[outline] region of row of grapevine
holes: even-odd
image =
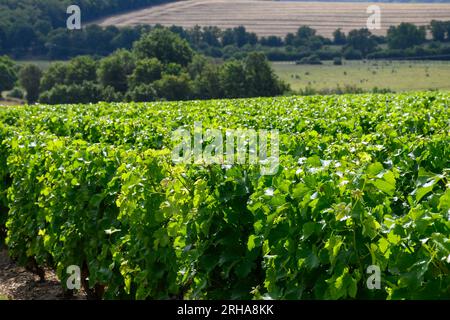
[[[92,297],[114,299],[270,298],[275,299],[416,298],[449,299],[450,285],[450,130],[449,95],[444,93],[418,93],[414,94],[276,98],[137,104],[116,104],[8,107],[0,110],[0,229],[5,230],[9,253],[23,265],[54,267],[64,287],[69,274],[65,271],[69,265],[81,266],[86,291]],[[202,121],[203,129],[220,128],[278,129],[280,133],[280,168],[274,176],[263,176],[256,165],[174,164],[171,159],[171,133],[179,127],[191,129],[195,121]],[[366,284],[368,266],[377,266],[381,272],[381,288],[372,290]]]

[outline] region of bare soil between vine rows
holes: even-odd
[[[63,290],[61,284],[53,270],[46,268],[45,271],[45,282],[40,282],[38,276],[31,272],[20,266],[9,257],[7,251],[0,246],[0,299],[17,300],[82,300],[86,299],[84,292],[75,293],[73,297],[64,296]]]

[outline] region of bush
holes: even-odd
[[[176,34],[166,29],[159,28],[152,31],[148,34],[144,36],[138,41],[134,43],[133,48],[134,53],[138,59],[152,58],[156,58],[163,63],[168,63],[175,62],[183,66],[185,66],[192,60],[193,52],[187,41],[183,39]]]
[[[361,51],[351,48],[353,47],[348,47],[350,48],[345,49],[343,53],[343,57],[348,60],[358,60],[362,59],[362,55]]]
[[[141,84],[149,84],[155,81],[160,79],[161,77],[163,66],[160,61],[155,58],[151,59],[144,59],[140,60],[136,63],[136,67],[131,75],[128,80],[130,89],[131,88],[138,86]]]
[[[178,100],[185,100],[189,99],[193,91],[191,82],[187,74],[183,74],[179,76],[171,75],[163,75],[162,79],[158,80],[153,83],[155,89],[158,97],[162,99],[171,101]]]
[[[298,65],[318,65],[322,64],[322,63],[318,55],[314,54],[313,55],[300,59],[302,60],[296,61],[297,66]]]
[[[320,60],[324,61],[325,60],[332,60],[337,57],[342,57],[342,53],[340,51],[336,51],[329,48],[325,48],[315,52],[315,54],[319,56]]]
[[[19,73],[19,82],[22,88],[24,88],[26,92],[26,98],[28,103],[33,103],[37,101],[39,96],[40,88],[40,82],[42,77],[42,73],[41,69],[37,66],[32,64],[29,64],[22,67]]]
[[[342,58],[340,57],[335,57],[333,60],[333,64],[336,65],[342,65]]]
[[[51,89],[42,93],[39,99],[39,102],[47,104],[58,104],[81,103],[86,103],[104,101],[110,102],[123,100],[122,95],[114,90],[114,88],[110,86],[105,87],[88,81],[86,81],[81,84],[67,85],[58,85]]]
[[[301,88],[298,93],[299,95],[304,96],[309,96],[318,94],[318,90],[314,88],[309,85],[304,88]]]
[[[1,97],[1,93],[6,90],[9,90],[13,88],[17,78],[16,68],[14,62],[7,56],[0,56],[0,99]]]
[[[18,87],[14,87],[9,93],[8,91],[7,97],[11,98],[22,99],[24,98],[24,93],[22,89]]]
[[[136,86],[132,89],[127,92],[126,96],[126,100],[129,101],[140,102],[144,102],[155,101],[157,97],[157,94],[155,89],[153,85],[151,84],[142,84]]]
[[[303,96],[320,95],[329,95],[356,94],[360,94],[366,92],[361,88],[357,87],[353,85],[346,85],[342,88],[339,84],[337,87],[333,88],[315,89],[309,85],[304,88],[299,90],[298,94]]]
[[[372,93],[383,94],[395,92],[391,89],[387,88],[383,88],[373,87],[371,91]]]

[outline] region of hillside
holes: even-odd
[[[448,0],[348,0],[344,1],[340,0],[272,0],[275,1],[285,1],[312,2],[352,2],[373,3],[449,3],[450,1]],[[271,0],[259,0],[262,1],[273,1]]]
[[[16,26],[24,24],[41,28],[46,27],[54,28],[65,27],[65,22],[67,18],[66,11],[68,6],[75,4],[79,6],[82,12],[83,19],[92,19],[115,13],[120,13],[129,10],[171,1],[172,0],[129,0],[125,1],[115,0],[93,1],[82,0],[75,2],[67,0],[21,0],[19,5],[18,1],[10,0],[0,0],[0,26]]]
[[[319,34],[330,37],[333,31],[340,27],[345,33],[353,29],[365,27],[368,16],[366,12],[368,3],[352,3],[276,1],[241,0],[228,1],[224,0],[187,0],[113,16],[96,22],[103,26],[113,25],[118,26],[126,26],[144,24],[178,25],[184,27],[211,25],[226,28],[242,25],[248,30],[261,36],[274,35],[283,36],[290,32],[294,33],[300,25],[307,25],[317,30]],[[397,25],[401,22],[409,22],[419,25],[426,25],[432,20],[450,20],[450,3],[440,4],[418,4],[384,3],[380,5],[382,12],[382,28],[372,33],[384,36],[390,25]]]

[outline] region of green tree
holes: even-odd
[[[0,96],[3,91],[13,89],[14,85],[17,80],[17,76],[14,63],[9,57],[5,56],[0,56]]]
[[[134,43],[133,50],[134,53],[138,59],[156,58],[165,64],[170,62],[174,62],[183,66],[187,66],[192,59],[193,55],[193,52],[187,41],[183,39],[178,35],[165,28],[158,28],[145,35],[138,41]]]
[[[446,22],[442,21],[440,21],[432,20],[429,26],[430,30],[432,34],[433,40],[438,41],[444,41],[446,36]]]
[[[135,67],[135,61],[133,55],[128,50],[120,49],[109,56],[101,60],[97,73],[99,83],[104,86],[109,86],[113,87],[117,91],[122,92],[126,92],[128,88],[128,77],[132,74]]]
[[[66,84],[80,84],[86,81],[96,82],[96,77],[97,62],[92,58],[88,56],[80,56],[73,59],[68,63],[67,67],[67,71],[65,81]]]
[[[224,96],[228,98],[238,98],[247,97],[249,94],[248,85],[245,70],[243,65],[240,61],[232,60],[224,63],[221,68],[219,74],[221,86],[224,92]]]
[[[218,27],[214,26],[207,26],[203,27],[202,37],[202,41],[206,43],[211,46],[214,46],[219,47],[220,43],[219,39],[221,35],[221,31]]]
[[[47,36],[50,31],[52,30],[52,26],[49,21],[41,20],[36,23],[35,23],[34,27],[37,33],[42,36]]]
[[[324,38],[320,36],[316,35],[316,30],[311,28],[312,27],[305,26],[301,26],[297,31],[292,41],[292,44],[297,47],[307,47],[313,50],[317,50],[321,48],[323,46],[324,42]]]
[[[344,49],[342,53],[343,57],[348,60],[359,60],[363,58],[363,56],[360,50],[354,49],[354,48],[349,46]]]
[[[191,78],[194,79],[199,75],[200,75],[205,67],[209,62],[203,55],[197,54],[196,53],[187,68],[187,69]]]
[[[302,26],[298,28],[296,35],[297,39],[302,40],[306,40],[316,35],[316,30],[308,26]]]
[[[414,24],[408,23],[402,23],[397,26],[392,26],[388,29],[387,36],[387,42],[390,49],[404,49],[419,45],[425,42],[426,38],[426,30],[424,26],[418,27]]]
[[[133,42],[139,40],[140,34],[140,32],[138,28],[126,27],[120,29],[118,34],[111,40],[111,43],[112,47],[116,48],[120,48],[131,49],[132,47]]]
[[[255,52],[249,54],[245,60],[245,72],[246,82],[249,89],[248,95],[252,96],[275,96],[281,94],[283,91],[283,87],[271,68],[264,54]]]
[[[46,46],[48,49],[48,55],[50,59],[63,59],[73,55],[73,53],[77,52],[76,49],[72,48],[70,39],[67,30],[61,29],[55,29],[50,32],[47,37],[46,42]]]
[[[103,87],[95,82],[85,81],[79,84],[73,84],[67,85],[63,84],[59,84],[49,90],[44,92],[40,95],[39,100],[41,103],[52,104],[87,103],[92,103],[100,101],[118,101],[122,100],[122,97],[114,91],[113,87]]]
[[[41,86],[40,91],[42,92],[50,90],[57,85],[65,85],[80,84],[86,81],[95,82],[97,77],[96,74],[97,62],[88,56],[80,56],[71,60],[67,63],[53,63],[44,73],[41,80]]]
[[[194,27],[187,32],[188,36],[188,40],[191,45],[195,48],[197,48],[200,46],[202,39],[202,33],[201,28],[199,25],[195,25]]]
[[[364,58],[368,53],[372,52],[377,48],[377,43],[375,39],[369,30],[365,28],[362,29],[353,30],[348,33],[347,40],[348,45],[344,50],[349,48],[349,47],[355,50],[360,51]]]
[[[279,47],[283,46],[283,39],[279,37],[275,36],[268,36],[267,38],[263,37],[260,40],[261,45],[272,47]]]
[[[128,101],[140,102],[144,102],[155,101],[157,97],[157,93],[154,86],[151,84],[139,84],[134,87],[128,91],[126,96]]]
[[[83,29],[84,37],[84,44],[88,49],[89,47],[92,54],[100,54],[100,55],[111,52],[111,43],[114,38],[118,33],[118,29],[116,33],[115,26],[110,26],[106,28],[103,28],[97,25],[88,25]]]
[[[450,21],[446,21],[445,23],[446,29],[446,41],[450,41]]]
[[[333,32],[333,40],[334,44],[338,45],[342,45],[346,44],[346,37],[345,33],[341,31],[341,28],[337,29]]]
[[[284,42],[287,46],[290,46],[294,45],[295,37],[296,36],[292,33],[288,33],[285,37]]]
[[[26,23],[22,23],[16,22],[11,28],[11,33],[9,37],[11,43],[13,43],[15,48],[17,48],[17,53],[21,54],[27,52],[33,45],[36,40],[37,42],[37,36],[33,27]]]
[[[163,67],[163,73],[166,74],[174,75],[178,76],[182,74],[182,73],[186,71],[185,68],[184,68],[179,64],[172,62],[173,63],[169,63]]]
[[[40,85],[40,91],[42,92],[47,91],[59,84],[60,85],[65,84],[68,66],[66,63],[58,62],[56,63],[52,63],[50,66],[43,74]]]
[[[42,77],[42,73],[41,69],[37,66],[33,64],[28,64],[21,68],[19,75],[19,81],[21,86],[25,89],[26,93],[26,98],[29,103],[33,103],[37,101],[39,97],[39,92],[40,82]]]
[[[222,37],[221,42],[223,47],[235,44],[235,42],[234,31],[231,29],[229,28],[222,32]]]
[[[171,101],[180,100],[186,100],[192,97],[192,85],[188,75],[187,74],[183,74],[179,76],[171,75],[164,75],[161,79],[156,81],[153,83],[158,97],[162,99]]]
[[[218,72],[218,68],[212,64],[207,64],[200,72],[198,76],[194,79],[194,89],[196,98],[203,99],[211,99],[215,98],[215,99],[223,97],[223,91],[221,86],[220,79]]]
[[[163,69],[163,65],[159,60],[155,58],[145,59],[137,61],[136,67],[131,75],[130,74],[129,81],[130,87],[135,87],[141,84],[149,84],[157,80],[161,79]]]
[[[248,43],[249,43],[249,35],[247,32],[245,27],[243,26],[239,26],[234,28],[233,27],[234,35],[234,40],[235,44],[239,47],[241,47]]]

